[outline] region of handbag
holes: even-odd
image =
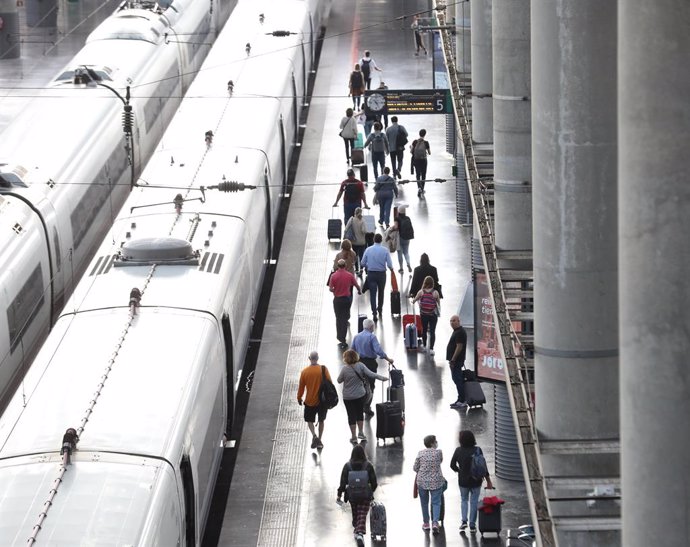
[[[440,317],[441,313],[441,305],[440,300],[437,300],[435,309],[434,310],[435,315],[438,317]]]
[[[413,489],[413,498],[418,498],[418,490],[417,479],[417,475],[415,475]]]
[[[345,229],[344,235],[344,239],[347,239],[353,242],[355,238],[355,236],[353,224],[350,220],[346,226]]]
[[[363,386],[365,390],[364,402],[364,406],[366,407],[370,406],[373,398],[373,395],[370,383],[366,379],[361,377],[357,371],[353,369],[358,377],[362,382]]]
[[[327,283],[326,281],[326,286],[330,286],[330,281],[332,276],[334,272],[332,271],[331,271],[328,276]]]

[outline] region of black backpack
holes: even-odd
[[[325,373],[326,369],[322,364],[322,380],[320,388],[319,397],[321,405],[322,405],[328,409],[331,409],[338,405],[339,399],[337,390],[333,383],[327,378]]]
[[[414,239],[414,230],[410,219],[405,215],[398,215],[399,227],[399,233],[401,238],[407,240]]]
[[[364,87],[363,76],[362,78],[362,73],[361,73],[357,71],[353,71],[351,75],[351,87],[356,90],[358,90]]]
[[[352,502],[361,502],[370,500],[374,496],[369,481],[369,475],[367,470],[353,470],[351,464],[348,464],[349,468],[348,477],[347,490],[348,500]]]
[[[371,71],[370,64],[371,60],[366,60],[362,59],[361,64],[361,69],[363,76],[364,74],[365,79],[369,79],[370,77]]]

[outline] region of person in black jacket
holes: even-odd
[[[439,283],[437,268],[431,265],[429,257],[427,253],[423,253],[420,258],[420,265],[415,268],[413,274],[412,281],[410,286],[409,297],[414,298],[421,288],[424,280],[427,276],[431,276],[434,281],[434,289],[439,293],[439,297],[443,298],[441,291],[441,287]]]
[[[450,465],[451,469],[458,474],[458,479],[461,495],[461,519],[460,532],[463,534],[468,524],[468,501],[469,503],[469,525],[470,533],[476,533],[476,526],[478,506],[478,501],[483,481],[485,479],[487,483],[486,489],[492,489],[493,487],[488,471],[483,479],[477,479],[472,477],[470,473],[472,458],[477,449],[481,454],[481,448],[477,447],[475,437],[471,430],[462,430],[459,435],[460,446],[456,448],[451,460]]]
[[[364,546],[364,535],[366,535],[366,519],[374,493],[377,487],[377,480],[375,470],[372,464],[368,460],[363,446],[359,444],[353,447],[350,460],[344,465],[341,473],[340,484],[337,493],[337,502],[341,504],[341,497],[344,493],[345,502],[349,501],[351,505],[352,515],[352,522],[354,530],[354,538],[358,546]],[[351,471],[364,471],[368,472],[370,492],[363,498],[352,499],[351,494],[348,489],[349,476]]]

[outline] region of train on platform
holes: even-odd
[[[133,182],[152,153],[209,51],[221,25],[213,0],[172,0],[165,2],[125,1],[89,35],[84,46],[44,89],[29,91],[38,94],[0,135],[0,409],[42,343],[66,301],[128,195]]]
[[[326,0],[239,1],[151,159],[0,420],[0,535],[7,544],[82,545],[193,546],[201,544],[226,438],[233,420],[237,387],[266,270],[273,257],[278,214],[288,186],[288,165],[299,144],[300,118],[307,103],[307,85]],[[244,39],[249,28],[255,30],[252,39]]]

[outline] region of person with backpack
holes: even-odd
[[[399,237],[397,252],[399,264],[399,273],[403,273],[403,256],[406,262],[408,270],[411,274],[412,270],[410,261],[409,248],[410,240],[414,239],[414,230],[411,219],[406,214],[406,207],[401,205],[398,209],[398,216],[396,220]]]
[[[371,79],[372,71],[374,70],[382,72],[382,68],[378,67],[376,63],[372,57],[370,50],[365,50],[364,55],[360,61],[361,70],[366,84],[366,89],[370,91],[371,85]]]
[[[324,378],[331,383],[331,377],[327,367],[319,364],[319,356],[316,351],[312,351],[309,355],[309,360],[310,364],[301,371],[297,396],[297,401],[300,406],[304,405],[304,419],[312,436],[311,449],[323,449],[322,439],[328,408],[320,399],[321,388]],[[318,414],[318,434],[317,436],[314,423]],[[306,389],[306,396],[303,401],[305,391]]]
[[[427,435],[423,440],[425,448],[419,452],[414,462],[413,469],[417,474],[415,479],[421,505],[423,518],[422,528],[426,533],[431,528],[435,536],[440,531],[439,522],[441,518],[441,507],[443,492],[447,487],[447,482],[442,473],[441,466],[443,458],[442,452],[439,448],[435,435]],[[429,515],[429,504],[431,500],[431,515]],[[432,521],[430,527],[430,516]]]
[[[452,457],[450,464],[451,469],[458,474],[458,480],[461,496],[461,519],[460,532],[464,533],[468,525],[471,534],[476,533],[478,502],[482,484],[486,480],[486,489],[493,489],[485,458],[480,447],[476,446],[476,441],[473,432],[469,430],[464,430],[459,433],[459,444]]]
[[[384,167],[382,176],[377,177],[374,189],[376,199],[379,205],[379,219],[378,223],[382,228],[385,222],[386,229],[390,227],[390,213],[394,198],[398,198],[398,188],[395,179],[390,176],[390,167]]]
[[[382,131],[383,127],[381,123],[377,121],[373,124],[374,132],[369,135],[365,141],[364,146],[369,148],[371,152],[371,158],[373,166],[374,175],[375,179],[379,177],[379,163],[382,172],[385,167],[385,158],[389,153],[389,143],[386,134]]]
[[[355,64],[354,69],[350,74],[348,83],[349,89],[349,95],[352,96],[353,104],[353,108],[360,108],[361,102],[361,98],[364,92],[365,86],[365,80],[359,64]]]
[[[398,120],[397,116],[391,116],[391,124],[386,130],[386,135],[388,139],[390,150],[390,156],[393,172],[393,176],[399,179],[402,179],[401,172],[402,168],[404,151],[405,147],[408,142],[408,133],[404,126],[398,124]]]
[[[422,338],[423,344],[421,348],[423,352],[429,338],[429,355],[434,357],[435,332],[438,319],[438,308],[440,301],[439,293],[434,288],[434,278],[428,275],[424,280],[422,287],[413,299],[413,304],[419,301],[419,306],[422,325]]]
[[[353,447],[349,461],[343,467],[337,492],[336,502],[341,504],[343,495],[345,502],[350,502],[352,514],[352,523],[354,531],[354,539],[359,547],[363,547],[366,533],[366,520],[374,493],[378,485],[375,469],[367,457],[363,445],[357,445]]]
[[[418,190],[417,194],[420,198],[425,192],[424,188],[427,172],[427,167],[428,163],[427,156],[431,154],[429,142],[424,139],[426,134],[426,130],[422,128],[419,132],[419,138],[413,141],[410,148],[410,151],[412,155],[412,166],[416,174]]]
[[[351,158],[351,152],[354,147],[358,132],[358,128],[356,119],[354,115],[353,109],[349,108],[346,111],[346,115],[341,119],[340,126],[340,130],[339,134],[344,141],[346,156],[346,160],[349,165]]]
[[[341,196],[343,196],[344,220],[344,225],[347,225],[348,221],[353,215],[356,209],[363,204],[366,209],[369,209],[366,199],[365,189],[364,185],[360,180],[356,179],[354,170],[350,168],[347,172],[347,178],[341,183],[340,188],[335,201],[332,207],[337,207]]]

